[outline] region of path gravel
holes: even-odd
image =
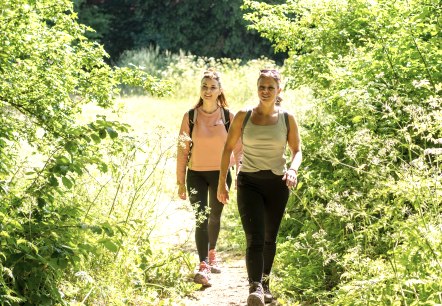
[[[184,306],[247,306],[248,287],[247,276],[244,257],[225,251],[217,251],[221,261],[222,274],[211,274],[212,287],[202,287],[190,296],[183,299],[175,305]],[[159,212],[158,225],[163,228],[157,232],[162,234],[154,238],[162,244],[189,250],[189,252],[196,252],[194,244],[194,220],[193,213],[189,208],[187,202],[178,200],[170,203],[168,209]],[[275,301],[265,306],[279,305]]]

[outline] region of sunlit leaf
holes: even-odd
[[[73,183],[70,179],[65,176],[64,177],[63,175],[62,180],[63,185],[69,189],[71,189],[73,185]]]
[[[100,242],[99,243],[103,244],[109,251],[114,252],[114,253],[118,251],[119,248],[117,244],[115,244],[112,240],[108,239],[102,239],[98,241]]]

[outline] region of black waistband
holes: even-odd
[[[269,179],[280,178],[283,176],[274,174],[271,170],[259,170],[261,171],[251,172],[244,172],[240,171],[238,175],[244,175],[255,178],[264,179]]]

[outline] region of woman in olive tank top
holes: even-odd
[[[278,70],[260,70],[257,85],[259,104],[251,109],[239,111],[235,116],[230,128],[222,156],[217,196],[220,202],[225,203],[229,200],[228,189],[226,182],[229,163],[229,158],[238,139],[242,139],[243,149],[243,156],[237,179],[237,202],[242,224],[246,237],[247,244],[246,255],[246,263],[249,285],[249,295],[246,303],[251,306],[264,304],[272,301],[273,297],[269,288],[269,278],[276,251],[276,241],[279,228],[286,206],[289,195],[289,189],[296,187],[298,169],[302,161],[301,142],[297,123],[293,115],[284,111],[280,107],[281,78]],[[287,145],[291,152],[290,160],[286,159],[285,154]]]

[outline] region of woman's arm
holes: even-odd
[[[288,146],[291,152],[291,157],[289,169],[286,172],[283,177],[283,180],[286,180],[287,186],[290,187],[295,187],[297,184],[297,178],[298,170],[300,166],[302,161],[302,157],[301,142],[299,130],[297,122],[294,116],[290,112],[288,117],[289,121],[289,128],[288,137],[287,142],[288,140]]]
[[[233,156],[235,164],[236,172],[237,175],[238,173],[238,171],[242,157],[243,152],[242,143],[241,139],[239,137],[233,151]],[[235,115],[231,114],[231,122],[233,122],[234,116]],[[229,165],[232,166],[232,165],[233,164]]]
[[[217,196],[218,200],[224,204],[227,204],[228,200],[229,200],[228,189],[226,182],[227,172],[229,167],[230,161],[230,157],[237,144],[240,140],[242,129],[242,125],[246,112],[244,111],[239,111],[235,116],[229,130],[227,138],[222,154],[219,179]]]
[[[179,198],[185,200],[186,198],[186,182],[185,177],[188,159],[189,154],[190,150],[190,144],[191,140],[189,136],[190,130],[188,113],[186,112],[183,117],[179,134],[177,144],[177,154],[176,173],[178,189],[178,194]]]

